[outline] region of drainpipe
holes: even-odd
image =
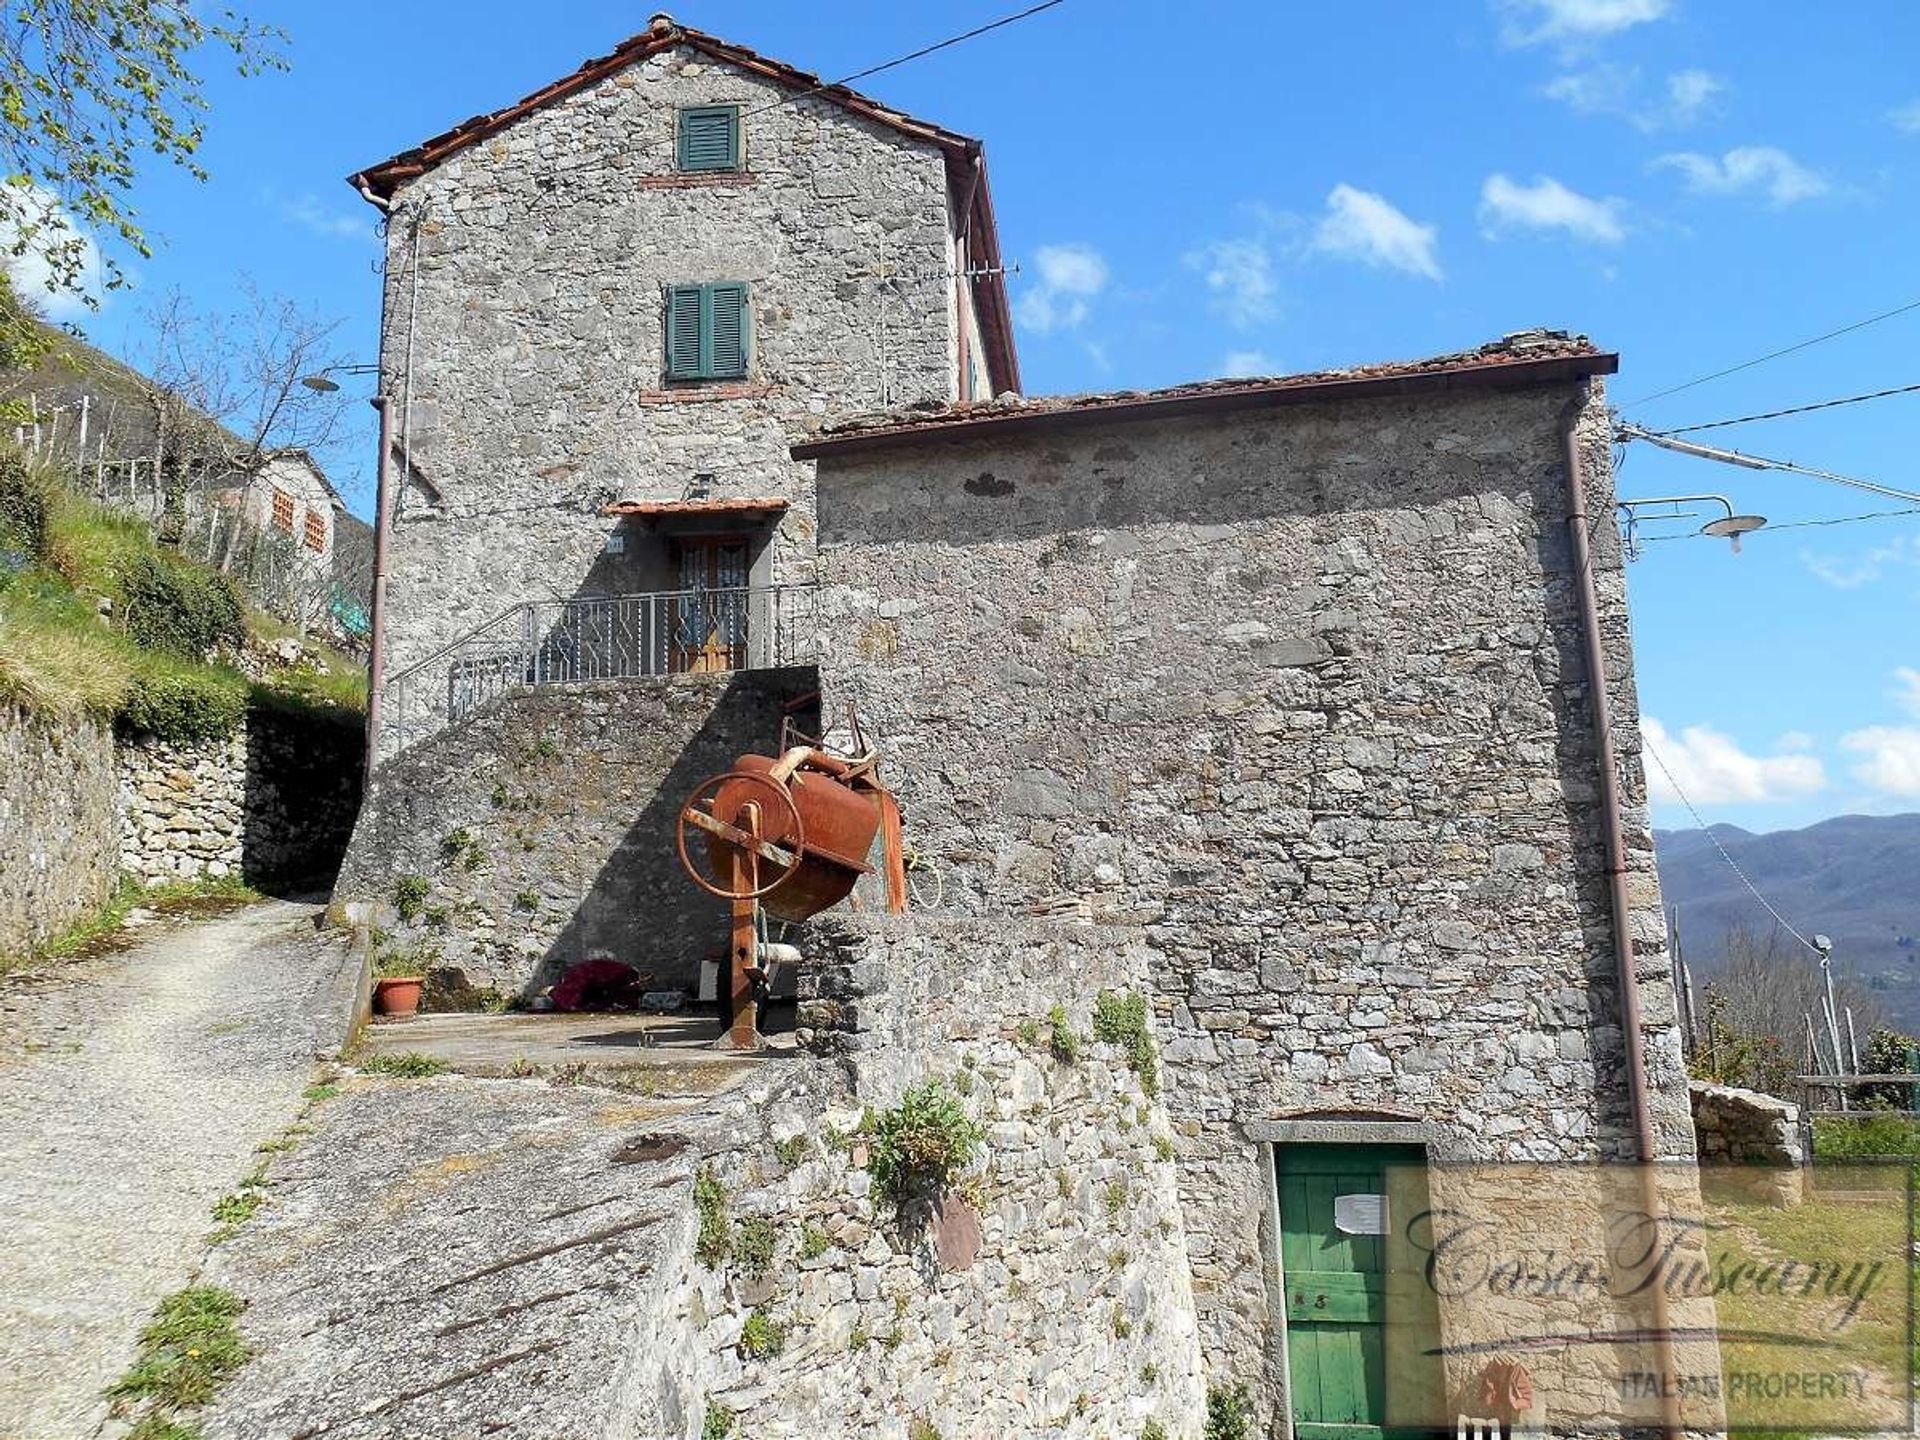
[[[370,787],[379,752],[385,660],[384,629],[388,548],[391,510],[390,483],[392,436],[392,406],[390,397],[381,392],[373,400],[379,419],[374,556],[369,622],[370,628],[366,749],[363,774],[363,797]]]
[[[1591,554],[1590,527],[1577,427],[1591,390],[1584,380],[1559,418],[1569,498],[1567,523],[1574,580],[1579,604],[1602,804],[1607,878],[1611,905],[1623,1039],[1643,1211],[1650,1219],[1662,1213],[1655,1165],[1659,1158],[1650,1101],[1643,1045],[1642,1016],[1635,964],[1620,778],[1613,738],[1609,682]],[[1664,1285],[1651,1285],[1656,1360],[1662,1377],[1676,1377],[1661,1385],[1663,1430],[1670,1440],[1678,1440],[1685,1428],[1679,1400],[1671,1320]]]

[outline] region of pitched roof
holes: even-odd
[[[1283,405],[1456,391],[1522,388],[1615,373],[1619,356],[1596,348],[1587,338],[1562,331],[1532,330],[1511,335],[1476,349],[1420,359],[1274,377],[1201,381],[1154,391],[1127,391],[1048,397],[1016,398],[849,417],[790,449],[794,459],[807,459],[910,445],[970,440],[981,435],[1131,421]]]
[[[449,157],[509,127],[526,116],[588,88],[649,57],[682,46],[795,91],[796,97],[815,97],[941,150],[956,203],[966,205],[968,233],[979,241],[972,280],[995,392],[1018,391],[1020,380],[997,232],[987,179],[983,143],[885,105],[851,89],[683,25],[662,12],[651,17],[648,30],[621,42],[607,55],[585,61],[573,72],[505,107],[475,117],[349,177],[348,182],[371,200],[388,202],[404,183],[430,171]]]

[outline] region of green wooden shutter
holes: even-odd
[[[748,287],[741,283],[720,283],[706,286],[709,310],[708,340],[709,346],[708,374],[716,378],[741,378],[747,375],[748,343]]]
[[[665,324],[667,373],[670,379],[697,379],[703,377],[703,286],[672,286],[668,289]]]
[[[733,105],[686,107],[679,112],[678,149],[678,168],[683,171],[703,172],[735,170],[739,168],[739,107]]]

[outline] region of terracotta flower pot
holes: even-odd
[[[412,1017],[417,1014],[423,987],[423,977],[383,977],[375,980],[372,999],[375,1012],[380,1015],[398,1018]]]

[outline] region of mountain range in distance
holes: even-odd
[[[1699,986],[1721,968],[1728,931],[1741,925],[1763,939],[1775,924],[1712,843],[1715,838],[1769,901],[1804,936],[1825,935],[1832,941],[1835,972],[1853,974],[1878,996],[1889,1023],[1908,1033],[1920,1033],[1920,813],[1885,816],[1841,816],[1800,829],[1756,834],[1734,826],[1655,832],[1657,863],[1666,906],[1676,914],[1685,958]]]

